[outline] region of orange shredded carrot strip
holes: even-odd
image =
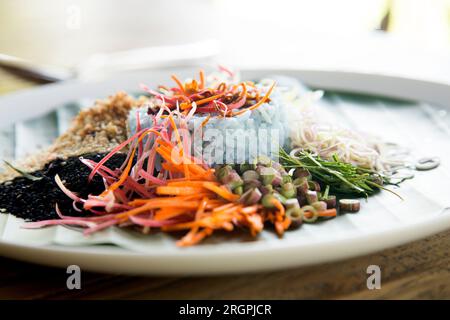
[[[218,91],[224,91],[228,88],[227,87],[226,83],[223,82],[219,84],[217,88]]]
[[[156,152],[165,160],[166,160],[168,165],[176,167],[180,167],[179,166],[178,164],[174,164],[171,158],[170,152],[167,152],[162,146],[156,148]]]
[[[194,210],[198,207],[199,203],[198,201],[192,201],[174,202],[171,198],[169,202],[160,201],[162,199],[154,198],[155,201],[151,202],[150,201],[140,207],[121,213],[117,214],[116,217],[118,219],[123,218],[142,213],[146,212],[152,209],[156,209],[164,207],[170,207],[179,208],[192,209]]]
[[[195,175],[206,176],[207,176],[209,172],[202,167],[194,163],[189,159],[185,157],[184,160],[184,161],[188,167]]]
[[[243,91],[240,97],[240,99],[246,96],[247,94],[247,88],[245,83],[243,82],[242,81],[241,85],[243,89]]]
[[[190,229],[197,227],[198,227],[198,225],[196,221],[191,221],[193,222],[187,222],[179,223],[174,225],[170,225],[162,226],[161,229],[163,231],[177,231],[181,230]]]
[[[205,83],[205,75],[203,70],[201,69],[199,72],[200,82],[199,87],[200,89],[204,89]]]
[[[160,150],[169,155],[170,155],[172,151],[175,148],[172,146],[161,145],[157,147],[157,150]],[[169,162],[172,163],[172,161]]]
[[[163,163],[165,164],[162,165],[169,169],[173,169],[178,172],[185,172],[185,169],[190,170],[194,175],[199,176],[197,175],[204,176],[206,172],[203,168],[199,168],[199,167],[193,164],[188,166],[185,162],[186,166],[186,168],[182,165],[174,163],[171,154],[166,152],[162,147],[155,148],[157,153],[160,154],[163,159],[167,161],[168,164]],[[192,177],[188,176],[186,178],[188,180]]]
[[[319,211],[318,214],[319,217],[335,217],[337,214],[337,212],[335,208],[326,210],[322,211]]]
[[[281,236],[283,235],[284,231],[288,229],[291,223],[291,220],[287,217],[285,215],[285,211],[284,207],[278,199],[273,199],[272,202],[274,205],[278,210],[275,214],[274,220],[276,220],[272,223],[274,223],[275,229],[278,235]]]
[[[277,199],[276,198],[272,199],[272,204],[276,207],[274,208],[278,209],[279,214],[282,218],[285,214],[285,209],[281,202]]]
[[[201,105],[212,101],[217,99],[223,96],[225,94],[223,93],[215,95],[214,95],[210,97],[195,101],[195,102],[197,105]]]
[[[257,234],[263,230],[264,226],[263,220],[261,216],[257,214],[252,214],[250,215],[245,215],[245,223],[246,221],[249,226],[250,230],[252,236],[256,236]]]
[[[201,175],[195,175],[190,177],[192,178],[189,180],[184,177],[169,179],[170,183],[177,182],[181,182],[196,181],[203,181],[201,182],[209,181],[209,180],[206,179],[210,177],[209,176]],[[214,180],[213,180],[209,182],[211,182],[217,183],[214,178]]]
[[[177,195],[175,196],[182,195],[191,195],[196,194],[200,192],[204,192],[206,190],[202,187],[181,186],[160,186],[156,188],[156,193],[159,195]]]
[[[196,227],[194,228],[193,228],[184,236],[179,240],[176,243],[177,246],[188,246],[199,242],[198,229],[200,228]]]
[[[240,110],[239,111],[232,114],[234,116],[239,115],[247,111],[250,111],[255,109],[262,105],[268,99],[272,92],[274,87],[275,87],[275,81],[270,88],[266,93],[262,99],[260,100],[255,104],[254,105],[244,109]]]
[[[229,203],[225,204],[216,208],[213,209],[213,212],[221,211],[229,208],[235,205],[233,204],[235,203]]]
[[[224,229],[230,231],[234,229],[233,225],[230,221],[233,217],[227,213],[225,220],[223,217],[211,216],[207,216],[201,219],[195,221],[176,224],[174,225],[163,226],[162,229],[164,231],[174,231],[188,229],[198,227],[202,227],[216,229]]]
[[[175,173],[177,172],[182,173],[184,172],[184,169],[172,164],[166,162],[161,164],[162,168],[170,172]]]
[[[189,101],[189,104],[188,102],[184,102],[179,105],[180,109],[184,111],[185,110],[189,109],[193,106],[192,105]]]
[[[210,197],[211,195],[211,193],[209,192],[202,192],[192,195],[185,196],[186,199],[184,200],[199,199],[207,197]],[[208,206],[211,204],[211,205],[216,206],[219,200],[213,199],[209,201]]]
[[[283,226],[285,230],[287,230],[291,224],[292,222],[290,218],[289,217],[285,217],[284,223]]]
[[[198,181],[193,180],[189,181],[175,181],[169,180],[167,184],[167,186],[184,186],[199,187],[203,187],[203,185],[205,181],[200,180]],[[216,185],[219,185],[219,183],[217,182],[210,182]]]
[[[222,198],[219,197],[215,198],[210,198],[210,200],[207,207],[209,209],[207,210],[212,210],[217,207],[227,203],[227,200],[226,200]]]
[[[225,215],[233,213],[235,213],[239,212],[242,207],[241,205],[235,205],[229,208],[214,212],[218,214],[223,214]]]
[[[203,120],[200,127],[203,128],[209,121],[211,117],[211,115],[208,115],[205,120]]]
[[[177,246],[188,246],[195,245],[206,237],[212,234],[213,230],[210,228],[206,228],[198,232],[196,228],[190,231],[190,232],[177,242]]]
[[[210,190],[217,194],[223,198],[229,201],[234,202],[238,200],[239,198],[239,196],[235,194],[232,193],[226,189],[218,186],[209,182],[205,182],[203,185],[205,188]]]
[[[152,209],[156,209],[151,207],[153,206],[144,205],[144,206],[139,207],[128,211],[123,213],[117,214],[115,217],[116,219],[127,218],[132,215],[136,215],[142,213],[150,211]]]
[[[199,87],[197,82],[194,78],[191,82],[186,84],[185,86],[185,90],[189,92],[197,92]]]
[[[183,157],[184,157],[184,152],[182,144],[181,137],[179,133],[178,129],[173,118],[172,114],[170,114],[169,117],[169,119],[175,133],[178,145],[178,146],[180,149],[180,156]],[[189,179],[190,175],[189,171],[185,162],[184,160],[183,162],[183,166],[185,177]]]
[[[112,192],[119,188],[126,180],[128,176],[132,166],[134,157],[136,151],[136,147],[135,147],[132,152],[127,164],[118,181],[117,181],[110,186],[103,192],[100,194],[100,198],[105,196],[110,192]]]
[[[127,164],[118,181],[117,181],[110,186],[103,192],[99,195],[102,197],[106,196],[109,192],[112,192],[119,188],[126,180],[131,170],[132,165],[134,157],[137,147],[142,140],[148,135],[151,133],[153,133],[160,136],[160,133],[153,129],[148,129],[150,130],[145,131],[138,139],[136,144],[131,154]]]
[[[183,165],[182,164],[183,169],[187,171],[191,171],[194,175],[206,176],[208,175],[208,171],[196,164],[191,160],[188,158],[183,156],[181,160]],[[181,167],[180,166],[179,164],[175,164],[173,160],[171,154],[171,150],[170,152],[168,147],[160,146],[156,148],[156,152],[160,154],[164,159],[172,165],[173,165],[177,168]],[[187,179],[189,179],[190,172],[187,176],[185,173]]]
[[[156,211],[154,217],[155,220],[160,221],[167,220],[175,217],[185,213],[189,212],[188,209],[184,208],[180,208],[166,207],[168,208],[163,208]]]
[[[178,206],[176,202],[182,202],[191,200],[195,200],[199,201],[205,197],[211,196],[211,192],[207,192],[203,192],[195,194],[183,196],[163,197],[152,198],[148,199],[137,199],[133,200],[128,203],[131,206],[140,206],[146,204],[150,202],[154,203],[156,201],[161,201],[164,208],[165,204],[170,205],[174,207]],[[216,199],[210,199],[207,206],[208,209],[213,209],[224,204],[226,200],[218,198]]]
[[[185,89],[183,84],[182,83],[178,78],[176,75],[172,75],[171,77],[176,83],[182,92],[185,93]]]
[[[245,207],[240,210],[241,213],[248,214],[253,213],[258,211],[259,207],[258,205],[252,205],[254,206],[249,206]]]
[[[197,220],[204,212],[207,204],[209,200],[207,197],[204,197],[201,202],[196,212],[195,216],[195,220]]]
[[[275,221],[275,223],[274,224],[276,233],[280,236],[282,236],[285,230],[283,225],[283,221]]]
[[[158,139],[154,142],[156,143],[167,148],[173,148],[174,146],[169,142],[162,139]]]
[[[178,196],[174,197],[158,197],[147,199],[136,199],[129,202],[128,204],[132,206],[139,205],[147,204],[150,203],[155,204],[159,204],[162,206],[160,207],[167,206],[171,206],[175,207],[180,205],[177,203],[184,203],[184,202],[189,196]]]

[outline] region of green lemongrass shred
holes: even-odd
[[[374,182],[373,179],[377,177],[381,178],[384,184],[391,184],[387,177],[377,172],[367,168],[363,168],[341,161],[335,153],[330,160],[326,160],[314,155],[307,151],[301,151],[295,157],[291,157],[284,149],[280,149],[279,155],[281,162],[285,167],[290,168],[302,167],[309,170],[314,177],[320,182],[324,183],[331,190],[335,192],[367,197],[380,189],[388,191],[396,195],[401,198],[398,194]]]
[[[323,199],[328,199],[330,186],[328,185],[327,184],[323,195]]]
[[[376,187],[385,191],[387,191],[395,195],[403,201],[404,201],[403,197],[402,197],[397,193],[392,190],[380,185],[373,182],[369,182],[367,183],[371,184]]]
[[[44,177],[36,177],[12,165],[12,164],[5,160],[3,160],[5,164],[13,170],[15,171],[25,178],[30,180],[33,181],[38,181],[42,179]]]

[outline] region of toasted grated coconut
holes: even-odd
[[[80,112],[73,121],[70,129],[55,140],[51,146],[39,152],[24,159],[19,159],[14,165],[25,171],[32,172],[43,168],[45,164],[57,158],[65,158],[93,152],[106,152],[125,140],[127,136],[126,121],[130,109],[146,102],[147,98],[143,97],[136,99],[124,92],[119,92],[106,99],[96,101],[94,106],[86,110]],[[5,181],[13,178],[19,174],[10,168],[5,168],[4,172],[0,173],[0,181]]]

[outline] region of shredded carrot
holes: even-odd
[[[274,198],[273,200],[272,198],[272,203],[276,208],[277,209],[278,209],[279,214],[282,218],[285,214],[285,209],[281,202],[278,199]]]
[[[220,214],[225,214],[225,215],[233,213],[239,212],[242,207],[241,205],[234,205],[230,207],[225,209],[213,211],[213,213]]]
[[[190,246],[196,244],[202,240],[206,237],[212,234],[213,230],[209,228],[206,228],[200,231],[199,232],[197,228],[191,230],[188,234],[178,241],[177,244],[179,246]]]
[[[272,91],[275,86],[275,81],[272,85],[261,100],[260,100],[255,104],[254,105],[244,109],[240,110],[235,113],[231,114],[234,116],[239,115],[247,111],[249,111],[253,110],[257,108],[267,101],[267,100],[272,92]]]
[[[170,114],[169,117],[170,122],[175,134],[177,140],[178,146],[180,149],[180,156],[183,157],[184,157],[184,150],[182,144],[181,137],[179,133],[178,129],[173,118],[172,114]],[[183,162],[183,167],[185,176],[188,180],[190,178],[190,174],[186,164],[184,160]]]
[[[245,83],[243,82],[242,81],[241,85],[243,89],[242,93],[239,99],[241,99],[247,96],[247,88]]]
[[[127,180],[130,171],[132,166],[137,146],[141,143],[144,138],[151,133],[156,133],[154,134],[160,135],[160,133],[152,129],[148,129],[150,130],[147,130],[138,138],[137,143],[133,149],[130,157],[127,164],[118,181],[113,184],[103,192],[100,196],[103,197],[107,195],[107,194],[116,190]]]
[[[155,212],[154,219],[157,221],[162,221],[166,220],[171,219],[180,215],[188,212],[186,208],[167,207],[158,210]]]
[[[226,83],[223,82],[219,84],[217,88],[217,91],[224,91],[228,88],[227,87]]]
[[[214,214],[212,215],[206,216],[198,220],[190,222],[180,223],[175,225],[171,225],[163,226],[162,229],[164,231],[175,231],[189,229],[197,227],[211,228],[214,229],[224,229],[230,231],[234,229],[233,225],[231,222],[233,216],[229,214],[221,215]]]
[[[208,192],[202,192],[192,195],[184,196],[186,201],[187,200],[200,199],[211,196],[211,194],[208,190]],[[214,207],[220,203],[222,203],[221,200],[217,199],[210,199],[207,205],[209,209],[210,208],[210,204],[214,206]]]
[[[157,153],[159,153],[168,163],[172,165],[176,168],[180,168],[180,164],[176,163],[174,163],[174,160],[181,160],[176,162],[182,162],[182,166],[183,170],[190,171],[193,175],[208,176],[208,171],[193,162],[193,161],[186,157],[181,157],[181,159],[173,159],[172,154],[173,156],[173,153],[163,146],[160,146],[156,148]],[[189,179],[189,175],[186,175],[186,178]],[[175,156],[177,156],[176,153]]]
[[[161,186],[156,188],[156,193],[159,195],[192,195],[196,194],[200,192],[204,192],[206,190],[205,189],[201,187],[183,186]]]
[[[186,181],[174,181],[170,180],[167,184],[167,186],[182,186],[199,187],[203,187],[203,185],[205,181],[200,180],[194,181],[196,180]],[[221,185],[217,182],[209,182],[216,185]]]
[[[195,102],[197,105],[201,105],[212,101],[217,99],[223,96],[225,94],[221,93],[220,94],[214,95],[210,97],[195,101]]]
[[[319,211],[318,214],[319,217],[334,217],[338,214],[337,213],[336,209],[329,209],[327,210]]]
[[[217,194],[223,198],[229,201],[234,202],[238,200],[239,198],[239,196],[235,194],[232,193],[223,187],[220,187],[216,185],[209,182],[205,182],[203,185],[205,188],[210,190]]]
[[[283,221],[275,221],[274,223],[276,234],[277,232],[278,236],[282,236],[283,235],[285,230],[283,225]]]
[[[171,77],[176,83],[181,91],[181,92],[185,93],[185,89],[183,84],[182,83],[178,78],[176,75],[172,75]]]
[[[121,226],[131,225],[139,227],[145,234],[152,227],[166,232],[183,230],[187,233],[176,243],[180,246],[190,246],[198,243],[217,230],[231,231],[238,227],[245,227],[253,237],[263,230],[265,222],[271,222],[275,227],[276,233],[280,236],[291,226],[291,220],[286,214],[284,205],[277,199],[273,200],[274,209],[266,209],[261,204],[247,205],[239,201],[240,197],[218,181],[212,168],[202,160],[190,154],[192,145],[191,137],[181,130],[188,128],[190,117],[196,113],[209,113],[203,121],[200,128],[206,126],[211,117],[224,117],[238,115],[255,109],[267,102],[275,86],[274,82],[263,96],[263,91],[252,82],[218,83],[219,77],[213,77],[212,81],[217,83],[208,88],[204,72],[200,70],[199,79],[183,82],[173,74],[172,78],[178,85],[173,87],[159,86],[160,93],[143,86],[144,90],[165,103],[157,113],[148,115],[153,129],[141,129],[140,115],[136,116],[137,132],[114,148],[100,162],[91,164],[93,168],[89,176],[90,180],[97,174],[104,178],[107,185],[99,197],[91,195],[87,199],[73,198],[78,203],[89,203],[83,209],[92,212],[96,216],[84,218],[83,223],[88,221],[86,234],[115,225]],[[113,155],[128,146],[129,150],[125,162],[118,168],[107,168],[105,164]],[[317,212],[318,217],[336,217],[336,208]],[[221,66],[221,71],[233,78],[235,74]],[[160,172],[155,170],[157,164],[161,166]],[[312,212],[306,212],[305,216],[312,216]],[[148,142],[142,143],[147,136]],[[72,194],[68,189],[65,194]]]
[[[242,208],[240,211],[241,212],[245,214],[248,214],[257,212],[257,210],[261,207],[258,205],[252,205],[254,206],[250,206]]]
[[[235,205],[233,204],[235,203],[227,203],[223,205],[215,208],[214,207],[213,212],[221,211],[229,208]]]
[[[205,75],[203,70],[200,70],[199,74],[200,80],[199,88],[202,89],[204,89],[205,83]]]
[[[158,197],[147,199],[135,199],[129,202],[128,201],[128,205],[133,206],[141,206],[148,203],[161,203],[162,205],[161,207],[169,206],[176,207],[178,206],[178,203],[183,203],[186,201],[191,200],[195,200],[199,201],[202,197],[209,195],[211,193],[198,193],[200,194],[188,195],[184,196],[164,197]]]
[[[147,212],[152,209],[156,209],[166,207],[182,208],[189,209],[196,209],[198,206],[198,201],[189,201],[179,202],[174,204],[172,199],[169,198],[170,202],[165,202],[160,199],[155,198],[153,202],[149,202],[145,204],[140,207],[121,213],[117,214],[116,217],[118,219],[123,218],[142,213]]]
[[[113,184],[103,192],[100,196],[103,197],[107,195],[109,193],[114,191],[120,187],[126,180],[128,176],[131,169],[134,157],[135,151],[136,153],[136,148],[134,148],[132,152],[129,160],[125,169],[121,175],[118,181]]]
[[[173,145],[171,143],[160,138],[156,140],[155,143],[170,149],[171,147],[172,149]]]
[[[211,117],[209,114],[205,119],[206,120],[203,120],[200,126],[201,127],[203,128],[209,121]]]
[[[244,215],[246,224],[248,224],[252,236],[256,236],[257,234],[263,230],[264,226],[263,220],[261,216],[262,215],[255,214],[252,214],[248,215]],[[243,210],[242,208],[241,211]]]
[[[209,200],[207,197],[204,197],[199,206],[196,212],[195,216],[195,220],[197,220],[204,212],[207,204]]]
[[[168,171],[173,173],[177,172],[182,173],[184,172],[184,168],[165,162],[166,163],[162,163],[162,168]]]

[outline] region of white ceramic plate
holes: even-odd
[[[34,233],[25,242],[19,234],[8,235],[8,226],[18,221],[11,217],[0,222],[0,255],[47,265],[65,267],[75,263],[85,270],[134,274],[159,274],[194,275],[236,273],[277,269],[324,262],[365,254],[401,244],[437,233],[450,227],[450,169],[450,156],[446,154],[450,149],[449,128],[450,85],[376,75],[349,73],[334,71],[290,70],[247,70],[242,72],[244,78],[256,79],[269,74],[282,74],[300,78],[306,84],[327,90],[341,90],[421,101],[417,102],[396,102],[374,98],[357,98],[331,94],[328,99],[339,120],[405,145],[419,156],[439,156],[443,164],[436,170],[418,173],[415,179],[406,182],[397,191],[406,199],[402,201],[386,192],[371,197],[368,202],[363,202],[361,212],[354,215],[343,215],[327,222],[304,226],[298,230],[289,232],[281,240],[270,232],[265,232],[254,241],[237,237],[223,237],[221,242],[212,240],[193,248],[176,248],[173,238],[160,235],[145,237],[134,235],[121,230],[108,233],[91,242],[61,240],[61,234],[66,235],[75,232],[62,227],[53,231],[51,243],[40,241],[40,233]],[[16,122],[32,121],[60,105],[84,98],[102,98],[119,90],[136,91],[139,83],[144,82],[151,86],[167,82],[173,70],[128,73],[111,80],[88,84],[73,82],[50,85],[21,92],[0,98],[0,129],[6,128]],[[195,70],[183,69],[174,71],[182,77],[190,77]],[[114,243],[118,245],[105,245],[100,243]]]

